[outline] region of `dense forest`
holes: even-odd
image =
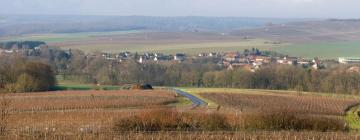
[[[147,83],[156,86],[180,86],[203,87],[218,87],[239,88],[262,89],[285,90],[291,90],[348,94],[360,94],[360,74],[356,72],[348,72],[350,66],[337,64],[331,67],[325,69],[317,70],[300,66],[280,65],[275,64],[263,66],[258,70],[254,72],[242,69],[227,70],[225,66],[217,65],[218,60],[211,58],[191,58],[181,63],[174,61],[139,63],[137,61],[138,54],[123,62],[120,62],[104,59],[101,52],[94,52],[90,55],[78,50],[73,50],[70,52],[54,48],[44,47],[34,56],[21,56],[24,58],[4,56],[0,60],[0,88],[13,92],[34,91],[40,91],[47,90],[55,84],[55,74],[63,79],[81,83],[95,84],[114,85],[141,83]],[[25,81],[35,81],[33,82],[23,82]]]

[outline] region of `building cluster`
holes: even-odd
[[[239,69],[245,69],[251,71],[255,71],[265,65],[273,64],[286,65],[300,65],[304,67],[310,67],[308,68],[318,69],[323,67],[322,61],[318,58],[310,59],[306,59],[295,57],[291,57],[287,56],[283,57],[276,57],[268,55],[264,55],[260,52],[256,53],[252,53],[246,54],[238,52],[234,52],[220,53],[216,52],[206,53],[199,53],[198,55],[194,56],[187,55],[183,53],[179,53],[172,55],[167,55],[159,53],[146,53],[142,54],[127,52],[122,52],[117,54],[103,53],[102,55],[105,59],[114,61],[121,62],[131,59],[135,60],[140,63],[155,62],[164,62],[169,61],[182,62],[188,59],[213,58],[217,61],[217,64],[225,67],[230,70]]]
[[[14,47],[10,49],[6,49],[0,48],[0,55],[15,54],[19,54],[26,55],[28,56],[33,55],[40,52],[41,51],[41,47],[46,47],[44,46],[40,46],[38,47],[30,48],[24,47],[20,48]]]
[[[251,71],[255,71],[265,65],[273,64],[288,65],[300,65],[304,67],[310,67],[316,69],[322,68],[323,66],[322,61],[319,60],[321,59],[315,58],[311,60],[302,58],[285,56],[286,57],[277,57],[259,54],[251,54],[247,55],[241,54],[237,52],[232,52],[230,53],[225,53],[223,57],[222,56],[223,60],[222,64],[230,69],[241,68],[246,69]]]
[[[173,61],[176,61],[181,62],[186,60],[186,55],[182,53],[178,53],[174,55],[167,55],[160,53],[146,53],[142,54],[127,52],[122,52],[120,53],[115,54],[107,53],[102,53],[102,56],[107,60],[111,60],[119,62],[122,62],[131,59],[136,59],[136,61],[140,63],[153,62]]]
[[[339,63],[344,64],[360,64],[360,58],[358,57],[340,57],[338,61]]]

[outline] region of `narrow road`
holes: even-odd
[[[175,92],[178,94],[187,98],[191,101],[192,101],[194,107],[202,106],[206,106],[207,104],[208,103],[203,100],[189,93],[185,92],[181,90],[175,89],[174,87]]]

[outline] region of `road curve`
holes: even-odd
[[[192,101],[194,107],[195,105],[195,107],[202,106],[206,106],[208,103],[201,99],[191,94],[178,89],[175,89],[174,87],[174,91],[179,95],[183,96],[187,98],[191,101]]]

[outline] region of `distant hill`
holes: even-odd
[[[343,41],[360,40],[360,20],[356,19],[348,19],[344,20],[338,19],[329,19],[331,20],[315,21],[305,21],[282,24],[271,25],[264,27],[253,29],[249,29],[233,31],[232,30],[231,35],[249,37],[270,39],[275,41],[297,43],[321,42],[334,41]]]
[[[46,33],[65,33],[88,32],[116,31],[133,30],[146,30],[169,31],[219,31],[223,32],[242,29],[259,28],[269,24],[279,24],[297,21],[303,21],[303,19],[287,19],[265,18],[252,18],[230,17],[157,17],[135,16],[61,16],[13,16],[5,15],[0,17],[0,35],[14,35]]]

